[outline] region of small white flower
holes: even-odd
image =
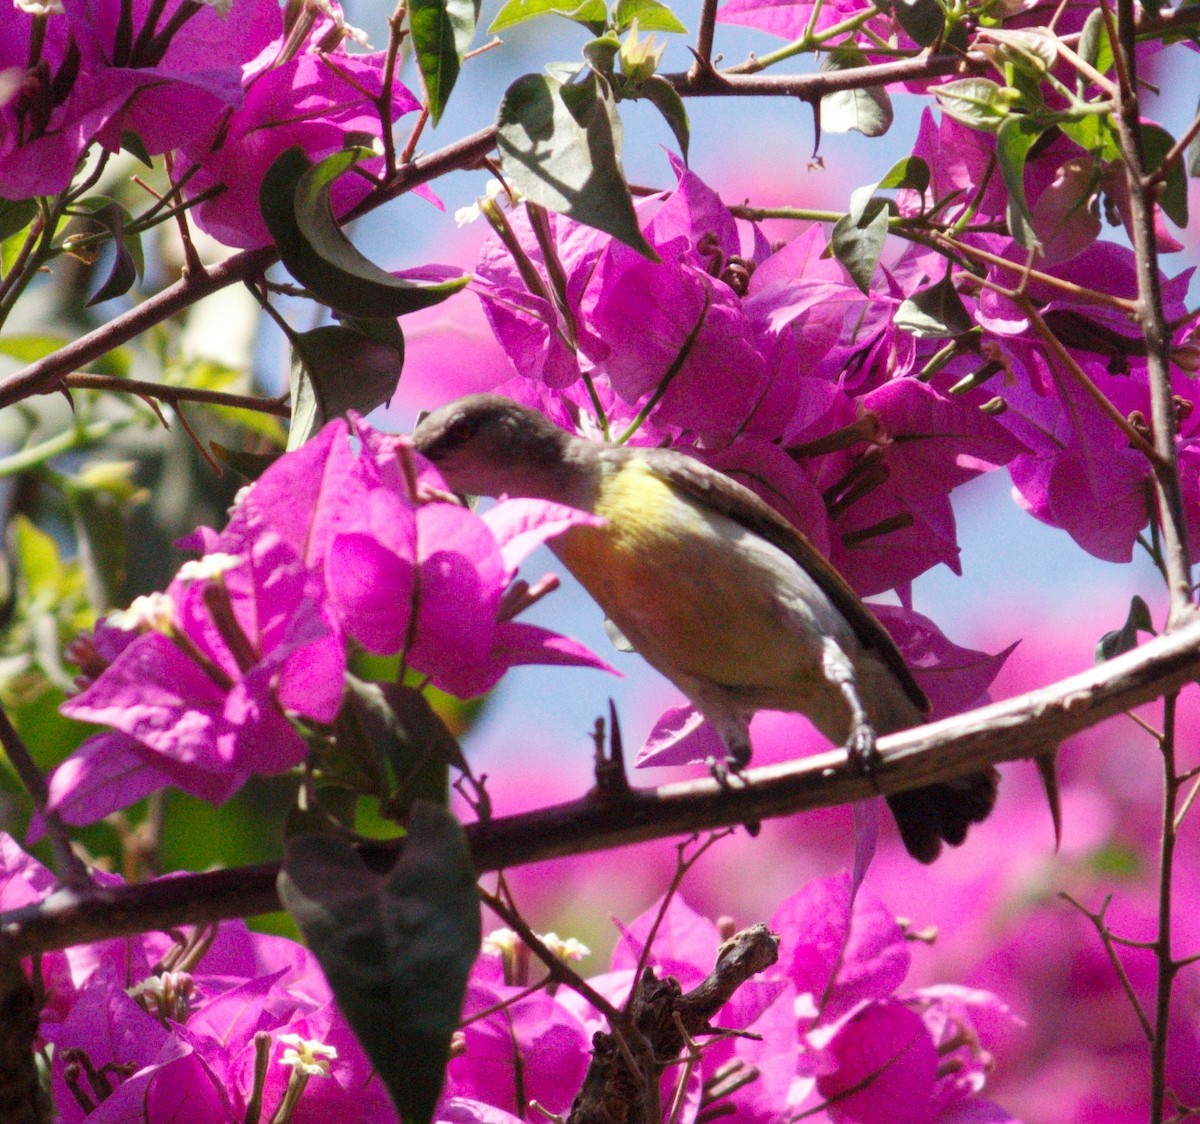
[[[488,955],[504,957],[512,956],[519,939],[516,933],[510,929],[500,928],[489,933],[482,941],[481,952]]]
[[[592,954],[590,949],[574,938],[562,938],[552,931],[541,936],[542,941],[551,952],[559,959],[565,962],[576,962]]]
[[[156,592],[135,598],[127,609],[113,612],[106,616],[105,623],[112,627],[125,631],[140,631],[151,630],[165,633],[173,628],[175,616],[175,607],[172,598],[164,593]]]
[[[503,208],[509,207],[513,198],[500,181],[494,178],[487,182],[484,196],[478,197],[475,203],[456,210],[454,216],[456,225],[461,228],[479,219],[483,213],[484,202],[491,202]],[[511,189],[518,200],[520,198],[515,189]]]
[[[328,1076],[330,1071],[330,1061],[336,1060],[338,1056],[336,1048],[315,1040],[304,1039],[298,1034],[291,1033],[279,1035],[279,1041],[287,1046],[280,1060],[281,1064],[295,1069],[309,1076]]]
[[[217,552],[196,560],[188,561],[181,566],[177,576],[180,581],[196,581],[212,579],[236,568],[241,564],[242,559],[235,555]]]
[[[45,16],[63,13],[64,9],[61,0],[14,0],[15,7],[20,11],[35,16]]]

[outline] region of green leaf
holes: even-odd
[[[930,171],[928,165],[921,157],[911,156],[902,159],[893,165],[875,187],[879,189],[908,189],[923,195],[930,183]]]
[[[1081,58],[1101,74],[1106,74],[1114,64],[1114,57],[1103,11],[1098,7],[1088,15],[1082,30],[1077,50]],[[1077,89],[1081,97],[1089,82],[1081,74],[1077,80]]]
[[[124,603],[128,599],[123,596],[128,551],[124,525],[119,508],[111,498],[98,493],[79,491],[70,495],[69,506],[79,548],[79,560],[86,579],[90,602],[98,612],[104,612]]]
[[[890,99],[883,86],[874,85],[840,91],[824,96],[820,102],[820,124],[825,131],[838,134],[856,130],[866,137],[881,136],[887,132],[893,120],[893,112]],[[855,69],[865,66],[868,61],[865,55],[855,47],[838,47],[828,52],[821,61],[820,70],[827,73]]]
[[[1095,655],[1096,662],[1101,663],[1120,655],[1132,651],[1137,647],[1139,631],[1152,635],[1156,635],[1148,605],[1140,596],[1135,595],[1132,599],[1126,621],[1121,629],[1108,632],[1102,636],[1097,645]]]
[[[945,12],[938,0],[893,0],[891,6],[892,14],[903,30],[921,47],[931,47],[942,39],[945,28]]]
[[[1180,228],[1186,228],[1188,221],[1188,197],[1187,176],[1181,160],[1176,160],[1168,171],[1157,201],[1166,215]],[[1146,173],[1157,172],[1176,140],[1163,127],[1150,123],[1142,123],[1141,130]]]
[[[672,84],[659,75],[654,75],[638,84],[635,98],[648,100],[659,110],[675,137],[685,162],[688,156],[690,136],[690,125],[684,102]]]
[[[26,515],[18,514],[12,520],[9,531],[11,549],[28,598],[32,601],[40,601],[49,604],[58,599],[62,591],[66,568],[53,537],[40,529]]]
[[[636,19],[640,32],[649,32],[656,31],[686,34],[687,28],[669,7],[657,0],[617,0],[612,13],[612,22],[616,31],[625,32]]]
[[[128,152],[147,168],[153,168],[153,160],[139,135],[129,130],[122,130],[120,143],[121,149]]]
[[[901,303],[894,317],[895,326],[919,338],[942,338],[959,336],[969,331],[975,326],[948,274],[940,282],[917,292]]]
[[[1121,151],[1111,115],[1101,114],[1086,114],[1076,119],[1058,121],[1059,128],[1067,136],[1102,162],[1111,162],[1122,158]]]
[[[347,674],[347,704],[339,718],[339,753],[342,749],[343,734],[359,745],[358,753],[369,753],[377,761],[386,762],[392,779],[390,791],[380,793],[381,798],[389,800],[388,813],[393,816],[406,814],[414,800],[422,799],[443,805],[447,802],[449,767],[468,775],[470,770],[457,741],[421,691],[413,687],[395,683],[373,684]]]
[[[831,236],[831,247],[835,256],[844,265],[863,294],[869,295],[870,285],[888,230],[889,209],[886,200],[872,197],[866,203],[858,220],[853,213],[843,216],[834,227]]]
[[[1024,190],[1024,167],[1029,151],[1047,127],[1044,123],[1023,115],[1012,115],[1001,123],[997,132],[996,151],[997,161],[1008,192],[1007,217],[1010,234],[1026,250],[1042,250],[1034,229]]]
[[[1001,86],[987,78],[965,78],[934,87],[934,96],[945,113],[960,123],[985,132],[996,132],[1002,122],[1009,116],[1011,105]]]
[[[123,205],[114,200],[99,196],[82,200],[75,206],[88,212],[79,219],[85,224],[95,224],[112,236],[115,251],[114,260],[108,276],[99,288],[87,302],[87,308],[124,294],[141,278],[144,267],[144,258],[139,233],[125,229],[132,217]]]
[[[525,21],[545,15],[559,15],[587,27],[595,35],[603,34],[607,23],[607,11],[603,0],[509,0],[501,8],[487,30],[490,35]]]
[[[265,453],[248,452],[229,448],[214,440],[210,442],[210,449],[219,461],[232,469],[249,482],[256,481],[282,454],[282,450]]]
[[[37,215],[38,209],[35,200],[12,200],[0,199],[0,241],[4,241],[26,229]]]
[[[498,142],[504,174],[531,201],[617,238],[652,260],[658,259],[641,233],[632,200],[620,167],[621,127],[609,85],[592,70],[580,81],[567,84],[548,74],[529,74],[518,79],[507,89],[498,112]]]
[[[475,32],[480,6],[479,0],[409,0],[410,30],[419,68],[423,76],[433,123],[438,123],[459,74],[463,56],[468,51]]]
[[[41,359],[69,343],[68,337],[55,335],[19,333],[0,337],[0,353],[27,364]]]
[[[395,390],[402,371],[404,352],[403,334],[395,320],[351,321],[344,324],[323,326],[298,335],[294,341],[291,376],[292,424],[288,440],[288,450],[298,448],[328,421],[353,409],[364,415],[390,399]]]
[[[290,147],[275,160],[264,178],[259,198],[262,214],[286,268],[315,298],[349,316],[391,318],[437,304],[467,285],[469,274],[441,280],[415,280],[394,276],[369,261],[349,241],[332,213],[329,195],[330,186],[339,175],[370,153],[363,149],[349,149],[333,154],[313,166],[300,146]]]
[[[603,77],[610,81],[613,79],[616,59],[621,47],[620,40],[614,35],[605,35],[590,41],[584,45],[582,52],[584,58],[590,67]]]
[[[380,874],[368,868],[348,841],[328,835],[297,836],[289,841],[278,884],[280,896],[320,963],[341,1008],[406,1124],[429,1124],[442,1088],[451,1038],[459,1019],[466,981],[481,940],[480,911],[473,866],[460,825],[445,809],[419,801],[412,809],[405,843],[392,869]]]

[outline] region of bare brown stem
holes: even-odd
[[[1094,914],[1068,893],[1063,892],[1060,896],[1073,906],[1093,924],[1111,965],[1136,1016],[1145,1038],[1152,1045],[1154,1041],[1154,1028],[1145,1012],[1116,950],[1115,945],[1125,943],[1116,938],[1107,927],[1106,916],[1108,907],[1111,902],[1111,895],[1107,896],[1101,909]]]
[[[1176,452],[1176,422],[1169,363],[1170,334],[1163,311],[1154,217],[1154,190],[1147,177],[1142,140],[1137,80],[1136,27],[1133,0],[1118,0],[1115,57],[1122,92],[1115,116],[1129,190],[1132,241],[1134,245],[1138,287],[1138,319],[1146,346],[1147,366],[1150,385],[1153,438],[1158,457],[1152,462],[1163,538],[1163,556],[1170,598],[1169,629],[1194,611],[1191,593],[1190,560]]]
[[[290,408],[280,400],[198,388],[181,387],[128,378],[95,374],[80,373],[64,376],[63,385],[69,388],[94,390],[130,394],[143,398],[158,399],[172,403],[187,401],[249,410],[285,418],[290,417]]]
[[[698,75],[701,70],[712,70],[712,53],[718,4],[717,0],[702,0],[694,53],[696,60],[688,76]]]
[[[1173,874],[1177,829],[1175,814],[1179,788],[1175,759],[1176,706],[1177,695],[1169,694],[1164,698],[1163,735],[1160,743],[1163,760],[1164,788],[1163,794],[1158,903],[1158,926],[1154,952],[1157,967],[1154,1028],[1151,1044],[1151,1124],[1160,1124],[1163,1118],[1166,1095],[1166,1070],[1172,989],[1178,968],[1173,955],[1171,929],[1173,898]]]

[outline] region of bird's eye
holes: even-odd
[[[464,415],[453,422],[449,427],[446,434],[447,442],[455,446],[464,444],[475,437],[479,429],[479,422],[477,418],[469,415]]]

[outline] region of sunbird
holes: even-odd
[[[721,737],[735,770],[750,760],[749,720],[757,709],[801,712],[864,769],[874,762],[876,736],[921,724],[930,706],[893,641],[876,617],[807,538],[745,486],[677,450],[604,445],[569,433],[542,415],[495,394],[465,396],[427,416],[412,434],[415,448],[437,466],[450,489],[464,494],[540,498],[601,516],[604,525],[576,525],[549,543],[553,551],[603,609],[611,622],[645,659],[683,692]],[[943,842],[961,844],[970,824],[983,820],[994,806],[998,774],[990,769],[887,796],[908,852],[925,864],[937,858]]]

